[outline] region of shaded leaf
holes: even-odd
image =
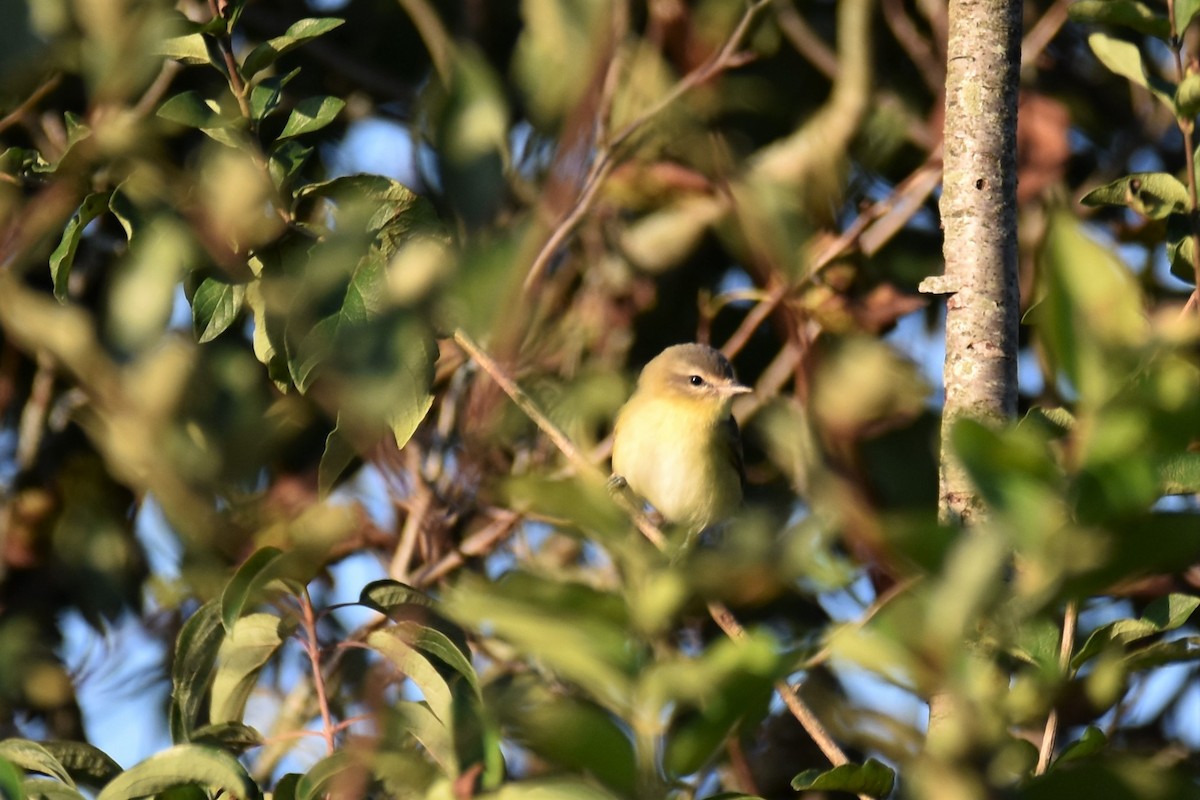
[[[386,615],[390,614],[398,607],[408,605],[431,606],[434,600],[422,591],[391,579],[380,579],[367,584],[360,592],[359,603]]]
[[[21,787],[27,800],[85,800],[84,795],[77,789],[54,780],[42,778],[26,778],[22,783]],[[0,797],[8,797],[0,785]]]
[[[1200,597],[1176,593],[1152,601],[1139,619],[1121,619],[1103,626],[1092,632],[1083,646],[1072,658],[1072,668],[1076,670],[1111,644],[1124,645],[1167,631],[1176,629],[1183,625],[1200,605]]]
[[[453,737],[448,726],[436,717],[426,703],[401,701],[391,705],[391,710],[403,728],[421,744],[442,770],[451,776],[457,776],[459,770]]]
[[[54,296],[61,302],[66,302],[70,273],[80,240],[88,224],[106,211],[109,205],[110,193],[94,193],[87,196],[68,222],[58,245],[49,257],[50,272],[53,283]]]
[[[307,583],[307,579],[301,579],[303,571],[301,562],[291,553],[286,553],[274,547],[265,547],[259,549],[243,562],[226,586],[221,597],[221,607],[222,621],[227,632],[232,631],[234,624],[247,608],[258,602],[273,582],[282,581],[280,588],[288,587],[284,590],[299,593]]]
[[[192,298],[193,328],[198,342],[202,344],[214,339],[226,330],[238,317],[245,303],[246,289],[245,284],[233,284],[207,276],[200,284]]]
[[[0,758],[0,796],[8,800],[24,800],[23,777],[15,766],[3,758]]]
[[[239,753],[263,745],[263,736],[254,728],[239,722],[222,722],[201,727],[193,731],[193,742],[197,744],[208,745],[235,753]]]
[[[281,104],[283,96],[283,87],[299,74],[301,69],[297,68],[284,75],[268,77],[253,86],[250,93],[249,104],[252,119],[257,122],[262,120],[276,110]]]
[[[100,786],[106,783],[122,770],[120,765],[105,753],[94,746],[84,742],[56,740],[41,742],[43,748],[51,754],[76,781],[93,786]]]
[[[154,51],[155,55],[161,55],[189,65],[208,64],[216,65],[220,63],[210,51],[207,37],[198,32],[183,35],[164,38],[158,44]]]
[[[213,599],[201,606],[182,626],[175,645],[175,657],[172,664],[172,681],[170,725],[172,737],[177,743],[188,741],[203,708],[207,691],[212,681],[217,653],[225,635],[219,599]]]

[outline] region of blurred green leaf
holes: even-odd
[[[168,37],[161,40],[158,48],[154,51],[156,55],[164,56],[189,65],[210,64],[215,66],[221,63],[218,57],[210,51],[208,38],[201,33],[196,32],[178,36]]]
[[[1127,383],[1129,366],[1127,353],[1145,342],[1148,329],[1142,306],[1142,294],[1129,270],[1113,252],[1087,235],[1078,220],[1063,210],[1052,215],[1043,245],[1038,255],[1040,275],[1039,301],[1027,314],[1027,319],[1033,321],[1053,365],[1062,371],[1072,387],[1078,391],[1083,408],[1096,407]]]
[[[213,723],[240,722],[243,718],[246,703],[257,681],[259,673],[281,646],[286,634],[284,621],[274,614],[258,613],[237,618],[218,649],[211,691],[209,720]],[[197,741],[198,734],[193,732],[192,741]]]
[[[869,759],[862,764],[845,764],[826,771],[815,769],[807,770],[794,777],[790,786],[797,791],[840,791],[880,798],[886,798],[892,791],[895,780],[895,774],[891,769],[875,759]]]
[[[24,800],[24,793],[22,783],[22,776],[17,768],[5,759],[0,758],[0,795],[7,800]]]
[[[387,628],[368,633],[366,644],[384,656],[419,689],[433,714],[446,725],[451,725],[454,719],[452,710],[453,694],[448,683],[428,654],[408,641],[402,632]]]
[[[400,701],[391,705],[389,711],[393,713],[403,728],[415,738],[445,773],[451,776],[458,776],[459,770],[453,737],[446,723],[438,719],[426,703],[408,701]]]
[[[1183,118],[1194,118],[1200,111],[1200,74],[1189,74],[1180,84],[1176,91],[1175,102],[1177,113]]]
[[[1021,789],[1018,795],[1023,800],[1089,800],[1100,797],[1110,800],[1185,800],[1196,796],[1194,779],[1183,771],[1158,763],[1152,759],[1104,753],[1099,756],[1074,759],[1042,775],[1031,778]]]
[[[355,460],[360,455],[354,442],[343,426],[341,412],[333,428],[328,434],[318,467],[318,492],[321,497],[327,497]]]
[[[216,127],[229,124],[228,120],[223,117],[219,105],[214,101],[208,100],[195,90],[187,90],[169,98],[161,104],[156,113],[161,118],[189,127],[200,129]]]
[[[230,283],[211,277],[206,277],[197,288],[192,300],[193,328],[198,342],[202,344],[211,341],[221,334],[237,319],[245,303],[246,285]]]
[[[1195,494],[1200,493],[1200,453],[1187,452],[1170,457],[1166,462],[1160,465],[1160,476],[1162,483],[1162,493],[1167,494]]]
[[[1177,629],[1185,623],[1200,604],[1200,597],[1173,593],[1152,602],[1139,619],[1121,619],[1103,626],[1092,632],[1085,643],[1072,658],[1072,669],[1078,669],[1111,644],[1124,646],[1136,641],[1167,631]]]
[[[1186,213],[1189,203],[1188,191],[1184,184],[1172,175],[1165,173],[1134,173],[1120,178],[1089,192],[1081,198],[1080,203],[1091,206],[1110,205],[1125,206],[1150,219],[1166,219],[1170,214]]]
[[[295,796],[297,800],[316,800],[328,796],[330,785],[347,771],[361,768],[350,752],[343,750],[327,756],[316,763],[300,778],[295,787]]]
[[[563,678],[577,683],[605,706],[615,709],[625,708],[630,701],[633,674],[640,660],[640,649],[629,639],[627,610],[619,597],[580,584],[552,581],[520,573],[510,573],[497,582],[485,584],[475,580],[462,580],[443,597],[443,612],[462,624],[509,642],[530,657],[537,659]]]
[[[307,162],[313,153],[313,149],[294,140],[290,139],[277,142],[270,148],[268,155],[268,171],[277,188],[284,191]]]
[[[497,791],[479,795],[480,800],[616,800],[616,796],[579,778],[561,777],[529,779],[507,783]]]
[[[181,744],[152,756],[117,776],[97,794],[97,800],[132,800],[165,791],[179,785],[194,784],[213,792],[224,792],[244,800],[262,800],[261,791],[234,756],[214,748],[191,744]]]
[[[332,122],[345,106],[345,100],[332,96],[314,96],[300,101],[291,112],[283,130],[279,135],[278,139],[285,139],[317,131],[325,127]]]
[[[621,796],[629,796],[635,792],[638,775],[634,746],[627,728],[621,720],[591,701],[552,687],[532,676],[519,676],[502,685],[489,687],[489,706],[497,706],[507,735],[539,757],[560,768],[592,775]]]
[[[88,195],[68,222],[58,245],[49,257],[50,272],[54,288],[54,296],[61,302],[66,302],[69,283],[69,277],[79,243],[88,224],[108,210],[111,193],[94,193]]]
[[[1088,45],[1100,61],[1111,71],[1151,91],[1169,109],[1174,110],[1174,87],[1165,81],[1149,74],[1145,68],[1139,48],[1135,44],[1098,33],[1093,33],[1088,36]]]
[[[607,36],[603,12],[600,6],[568,0],[521,0],[521,15],[523,23],[514,54],[512,71],[535,120],[542,126],[553,127],[573,109],[582,97],[593,77],[592,68]]]
[[[1174,4],[1174,24],[1173,28],[1178,38],[1182,39],[1185,33],[1197,15],[1200,11],[1200,0],[1177,0]]]
[[[242,70],[244,76],[247,80],[272,64],[285,53],[331,31],[345,23],[343,19],[331,18],[306,18],[293,23],[284,34],[259,45],[252,50],[243,61]]]
[[[1165,15],[1160,15],[1148,6],[1135,0],[1080,0],[1069,5],[1070,20],[1084,24],[1112,25],[1129,29],[1165,40],[1171,36],[1171,24]]]
[[[1103,750],[1108,741],[1104,733],[1097,727],[1093,725],[1089,725],[1078,739],[1066,746],[1050,766],[1052,770],[1063,764],[1075,760],[1089,757]]]

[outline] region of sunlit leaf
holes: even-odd
[[[391,705],[389,710],[404,728],[411,735],[420,743],[439,766],[449,775],[457,775],[459,770],[453,737],[447,725],[433,714],[427,704],[408,701],[401,701]]]
[[[895,774],[891,769],[875,759],[868,759],[864,764],[845,764],[826,771],[815,769],[807,770],[794,777],[791,783],[792,788],[798,791],[839,791],[879,798],[885,798],[891,793],[895,780]]]
[[[1166,173],[1134,173],[1120,178],[1087,193],[1079,202],[1090,206],[1109,205],[1124,205],[1150,219],[1164,219],[1173,214],[1186,212],[1189,204],[1188,190],[1176,177]]]
[[[454,718],[452,709],[453,694],[446,680],[428,654],[406,641],[404,636],[386,628],[369,633],[365,644],[379,652],[419,689],[433,714],[446,725],[452,724]]]
[[[1171,24],[1165,15],[1157,14],[1152,8],[1136,0],[1080,0],[1069,5],[1069,16],[1074,21],[1086,24],[1110,25],[1127,28],[1165,40],[1171,35]]]
[[[25,795],[22,784],[22,776],[17,768],[5,759],[0,758],[0,795],[7,800],[24,800]]]
[[[327,795],[330,785],[348,770],[363,768],[349,752],[343,750],[332,754],[320,760],[299,779],[295,786],[295,800],[316,800]]]
[[[215,64],[219,63],[210,51],[207,37],[197,32],[178,36],[168,37],[160,41],[159,47],[155,49],[155,54],[164,56],[189,65],[208,64]]]
[[[255,47],[242,63],[242,72],[247,79],[274,63],[283,54],[311,40],[330,32],[343,24],[344,20],[333,18],[304,18],[290,25],[285,33]]]
[[[242,720],[246,703],[257,681],[259,673],[283,643],[285,631],[280,630],[285,627],[283,620],[273,614],[259,613],[238,618],[222,643],[217,655],[211,693],[209,718],[214,723],[238,722]],[[199,733],[194,731],[192,741],[198,741]]]
[[[381,579],[368,584],[361,590],[358,602],[362,605],[388,615],[398,607],[412,605],[429,607],[434,601],[427,594],[407,585],[391,579]]]
[[[231,632],[237,619],[256,603],[269,591],[280,591],[297,594],[309,580],[315,568],[306,567],[302,559],[295,553],[286,553],[274,547],[265,547],[256,551],[242,564],[226,586],[221,597],[222,620],[227,632]]]
[[[0,741],[0,758],[28,772],[36,772],[53,777],[74,788],[75,784],[69,773],[53,754],[40,743],[26,739],[11,738]]]
[[[77,789],[54,780],[39,778],[26,778],[22,783],[21,788],[27,800],[85,800],[85,796]],[[0,795],[7,799],[10,795],[5,794],[4,786],[0,785]]]
[[[1099,60],[1111,71],[1149,90],[1170,109],[1174,110],[1174,87],[1162,80],[1147,73],[1140,51],[1136,44],[1098,33],[1093,33],[1088,36],[1088,44]]]
[[[257,785],[233,756],[220,750],[199,745],[183,744],[154,755],[115,777],[97,796],[97,800],[132,800],[165,791],[179,785],[194,784],[215,792],[221,791],[244,800],[260,800],[262,795]]]
[[[1076,670],[1111,644],[1124,645],[1167,631],[1174,630],[1183,625],[1200,605],[1200,597],[1176,593],[1172,593],[1151,603],[1140,618],[1118,620],[1103,626],[1092,632],[1085,643],[1072,658],[1072,666]]]
[[[283,95],[283,89],[301,70],[297,68],[284,75],[266,78],[254,85],[250,93],[249,104],[252,120],[261,121],[281,106]]]
[[[277,138],[284,139],[317,131],[331,123],[345,106],[345,100],[331,96],[317,96],[307,98],[299,102],[291,112],[283,130]]]

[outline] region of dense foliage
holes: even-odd
[[[1200,100],[1196,4],[1095,0],[1027,4],[1018,166],[1022,280],[1022,418],[1003,428],[961,421],[953,440],[989,511],[970,531],[937,523],[938,329],[944,298],[920,295],[917,284],[942,270],[937,210],[947,8],[937,2],[457,0],[33,0],[7,3],[0,53],[0,797],[89,797],[771,798],[839,791],[874,797],[1200,797],[1200,638],[1191,619],[1200,601],[1200,315],[1191,294],[1200,265],[1193,127]],[[668,344],[695,339],[722,346],[754,393],[734,406],[746,439],[747,505],[736,521],[683,547],[604,489],[610,426],[639,366]],[[169,682],[169,700],[124,725],[165,731],[155,751],[122,766],[89,737],[107,673],[156,640],[167,655],[105,710]],[[87,653],[86,629],[138,628],[141,643]],[[923,701],[949,696],[953,716],[926,732]]]

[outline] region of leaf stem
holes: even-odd
[[[320,648],[317,632],[316,616],[307,587],[300,596],[301,622],[305,635],[304,648],[310,659],[314,687],[322,720],[323,735],[326,743],[328,753],[332,754],[336,749],[336,729],[333,722],[327,695],[324,677],[321,667]]]
[[[1184,139],[1185,159],[1189,197],[1188,219],[1192,243],[1193,289],[1185,310],[1197,311],[1196,295],[1200,290],[1200,201],[1198,195],[1193,136],[1195,125],[1195,118],[1185,118],[1177,113],[1176,120]],[[1172,53],[1178,82],[1182,83],[1185,78],[1185,73],[1182,56],[1184,31],[1175,31],[1175,0],[1167,0],[1167,11],[1172,31],[1170,46]]]
[[[1064,677],[1069,678],[1071,658],[1078,616],[1078,608],[1075,601],[1071,601],[1067,604],[1064,614],[1063,626],[1059,657],[1059,665]],[[1034,775],[1044,774],[1049,765],[1054,750],[1059,720],[1057,710],[1052,708],[1047,717]]]

